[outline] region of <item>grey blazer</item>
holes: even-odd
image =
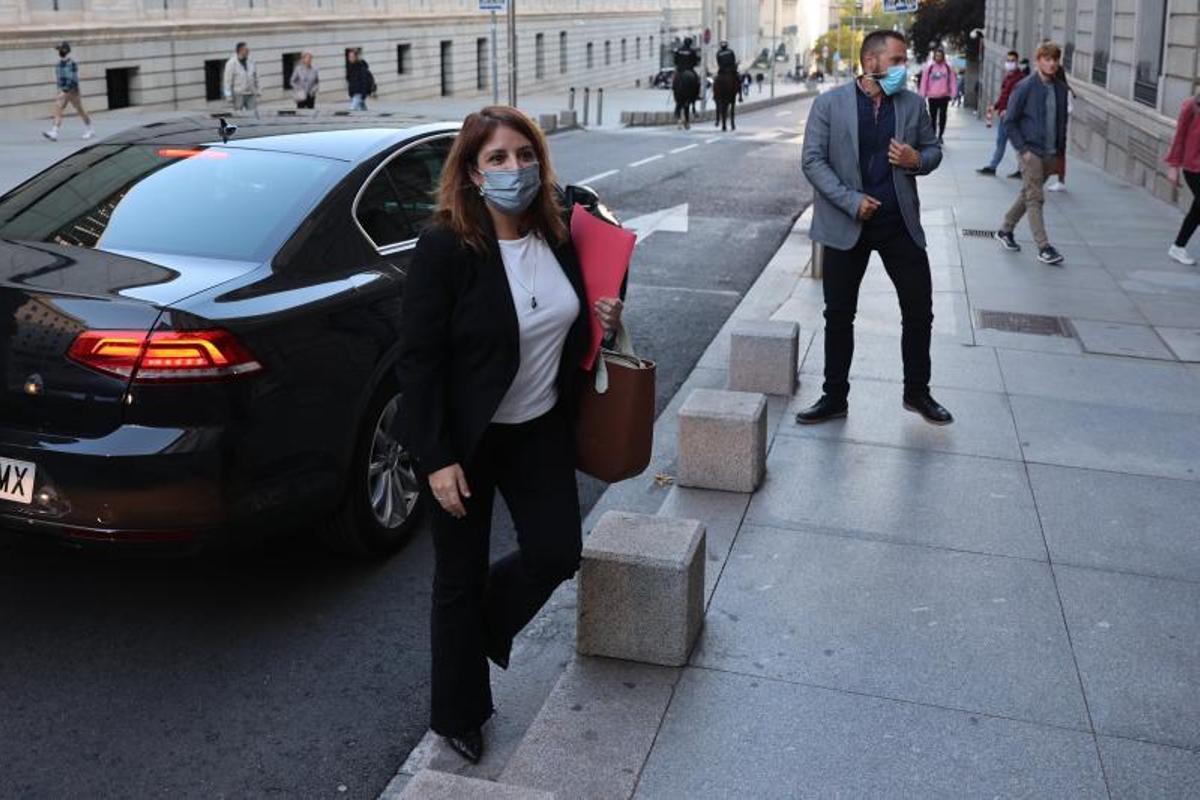
[[[859,136],[856,85],[851,82],[821,94],[815,99],[807,121],[802,152],[802,170],[815,191],[814,212],[809,235],[811,239],[836,249],[852,249],[860,237],[862,224],[856,217],[863,197],[859,157]],[[921,162],[919,168],[911,171],[894,166],[893,175],[897,199],[908,231],[918,246],[925,248],[926,242],[920,220],[920,207],[915,176],[929,174],[941,163],[942,153],[924,101],[916,94],[906,89],[893,96],[897,130],[895,138],[919,151]]]

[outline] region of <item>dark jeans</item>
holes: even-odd
[[[823,285],[825,305],[825,374],[824,393],[836,400],[845,400],[849,391],[849,374],[854,348],[853,324],[856,313],[859,290],[872,251],[878,251],[899,298],[902,317],[902,350],[905,397],[918,398],[928,394],[931,368],[929,352],[933,317],[931,275],[926,251],[916,244],[901,221],[865,226],[856,246],[850,250],[825,249]]]
[[[1186,247],[1190,239],[1200,224],[1200,172],[1191,172],[1183,171],[1184,178],[1193,195],[1192,203],[1188,212],[1185,217],[1175,243],[1178,247]]]
[[[467,517],[458,521],[438,506],[434,510],[433,531],[435,554],[432,617],[431,729],[441,735],[460,735],[481,726],[493,713],[487,653],[507,656],[514,636],[533,618],[559,584],[575,574],[581,557],[581,521],[575,474],[575,455],[572,422],[564,411],[557,409],[535,420],[517,425],[491,425],[486,431],[476,454],[463,468],[473,497],[466,501]],[[495,492],[499,488],[515,523],[519,549],[489,566],[489,539]]]
[[[951,98],[928,98],[928,108],[932,123],[936,130],[939,137],[943,136],[947,124],[948,108]]]
[[[303,100],[295,100],[297,109],[313,109],[315,106],[315,95],[309,95]]]

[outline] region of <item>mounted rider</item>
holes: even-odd
[[[690,37],[686,37],[683,41],[682,45],[675,50],[673,54],[674,66],[677,72],[686,71],[695,71],[696,66],[700,64],[701,58],[699,53],[694,46],[694,40]]]
[[[722,40],[719,44],[719,48],[716,55],[716,59],[718,70],[718,74],[738,74],[738,60],[735,53],[730,47],[727,41]]]

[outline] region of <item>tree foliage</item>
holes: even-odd
[[[873,14],[862,13],[863,0],[840,0],[833,15],[838,22],[827,32],[818,38],[813,48],[814,59],[826,73],[833,70],[833,55],[838,52],[844,62],[850,62],[852,66],[857,64],[860,46],[866,34],[879,29],[901,29],[905,18],[912,15],[899,15],[882,12],[882,3],[875,4]],[[820,55],[827,49],[829,55],[824,58]]]
[[[975,40],[970,39],[970,31],[984,26],[985,4],[979,0],[922,0],[913,17],[910,32],[910,44],[918,61],[925,61],[935,42],[950,50],[961,50],[971,57],[975,54]]]

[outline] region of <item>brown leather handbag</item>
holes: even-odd
[[[580,397],[576,434],[578,470],[611,484],[637,476],[650,464],[653,439],[656,364],[640,358],[634,353],[628,333],[622,324],[618,329],[615,349],[602,349],[591,372],[586,373]]]

